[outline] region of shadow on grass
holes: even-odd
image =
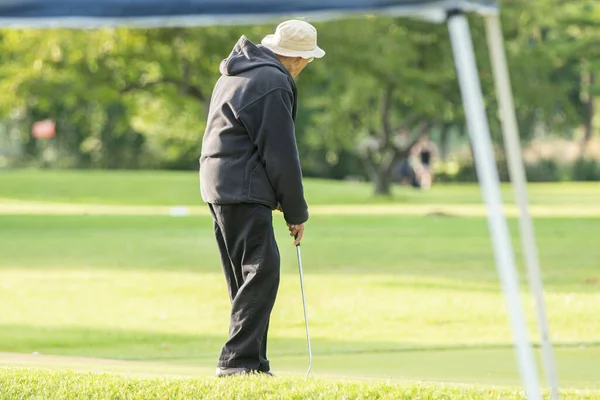
[[[226,336],[178,334],[141,331],[96,329],[73,327],[50,328],[21,325],[0,325],[0,352],[33,353],[103,358],[122,360],[155,361],[160,360],[169,361],[203,359],[216,359]],[[511,350],[514,346],[510,343],[492,343],[433,345],[420,345],[412,343],[364,342],[341,341],[312,338],[314,356],[324,356],[430,352],[476,350],[484,351],[491,350]],[[269,339],[269,355],[277,357],[306,357],[306,338],[286,338],[274,337]],[[553,343],[555,348],[600,348],[600,341]]]
[[[123,331],[67,327],[52,329],[27,326],[0,325],[0,352],[30,354],[37,352],[41,355],[56,356],[87,357],[83,359],[55,359],[48,357],[51,368],[68,368],[95,369],[97,364],[106,361],[105,370],[177,375],[200,376],[212,375],[224,337],[137,331]],[[411,344],[375,342],[343,342],[313,338],[314,365],[312,374],[347,379],[378,379],[519,385],[520,381],[513,346],[509,343],[485,344],[467,344],[422,346]],[[574,343],[554,343],[562,387],[589,389],[600,387],[597,372],[600,368],[600,342],[585,343],[585,349]],[[272,338],[269,342],[269,358],[277,372],[282,371],[290,374],[303,375],[308,365],[305,338]],[[7,353],[4,364],[0,356],[0,365],[14,365],[41,358]],[[121,365],[113,361],[135,363]],[[88,360],[89,357],[103,360]]]

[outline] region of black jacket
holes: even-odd
[[[273,53],[261,45],[255,45],[242,36],[227,59],[223,60],[220,66],[221,76],[216,84],[212,95],[206,129],[203,140],[200,162],[200,177],[201,195],[205,202],[215,204],[258,203],[276,209],[278,201],[282,206],[286,222],[293,224],[303,224],[308,218],[307,205],[304,196],[300,163],[295,137],[295,121],[297,105],[297,88],[293,78]]]

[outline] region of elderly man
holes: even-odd
[[[217,376],[256,373],[271,374],[266,352],[269,321],[278,290],[280,275],[280,258],[272,224],[272,210],[282,211],[290,232],[297,246],[301,241],[308,216],[302,181],[302,176],[295,136],[295,122],[297,106],[297,88],[294,80],[312,59],[324,57],[325,52],[317,46],[317,30],[308,23],[296,19],[280,23],[274,35],[267,35],[262,41],[262,45],[255,45],[242,35],[229,56],[220,65],[221,76],[216,84],[212,95],[200,162],[200,181],[202,198],[208,204],[213,217],[213,225],[232,306],[230,318],[229,337],[222,349],[217,366]]]

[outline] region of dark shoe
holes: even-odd
[[[275,377],[275,376],[272,372],[268,371],[257,371],[258,373],[262,375],[266,375],[271,377]]]
[[[217,378],[218,377],[223,377],[237,375],[248,375],[251,373],[250,369],[246,368],[230,368],[218,367],[216,371]]]

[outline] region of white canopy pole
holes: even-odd
[[[491,236],[497,270],[506,300],[513,333],[518,364],[522,380],[529,400],[541,399],[538,373],[533,350],[529,341],[526,319],[520,299],[519,283],[509,231],[503,208],[498,173],[495,163],[488,123],[483,100],[468,22],[463,13],[450,13],[448,20],[448,25],[455,61],[457,73],[474,154],[478,178],[480,182],[483,197],[487,205],[488,223]]]
[[[526,178],[519,139],[518,128],[509,75],[505,54],[502,31],[498,15],[485,17],[486,34],[501,117],[501,122],[510,175],[513,184],[515,199],[520,211],[520,227],[522,247],[524,254],[530,289],[535,299],[539,331],[541,338],[542,352],[545,371],[551,391],[551,399],[558,399],[559,382],[545,308],[541,275],[533,225],[531,216],[529,212],[526,185]]]

